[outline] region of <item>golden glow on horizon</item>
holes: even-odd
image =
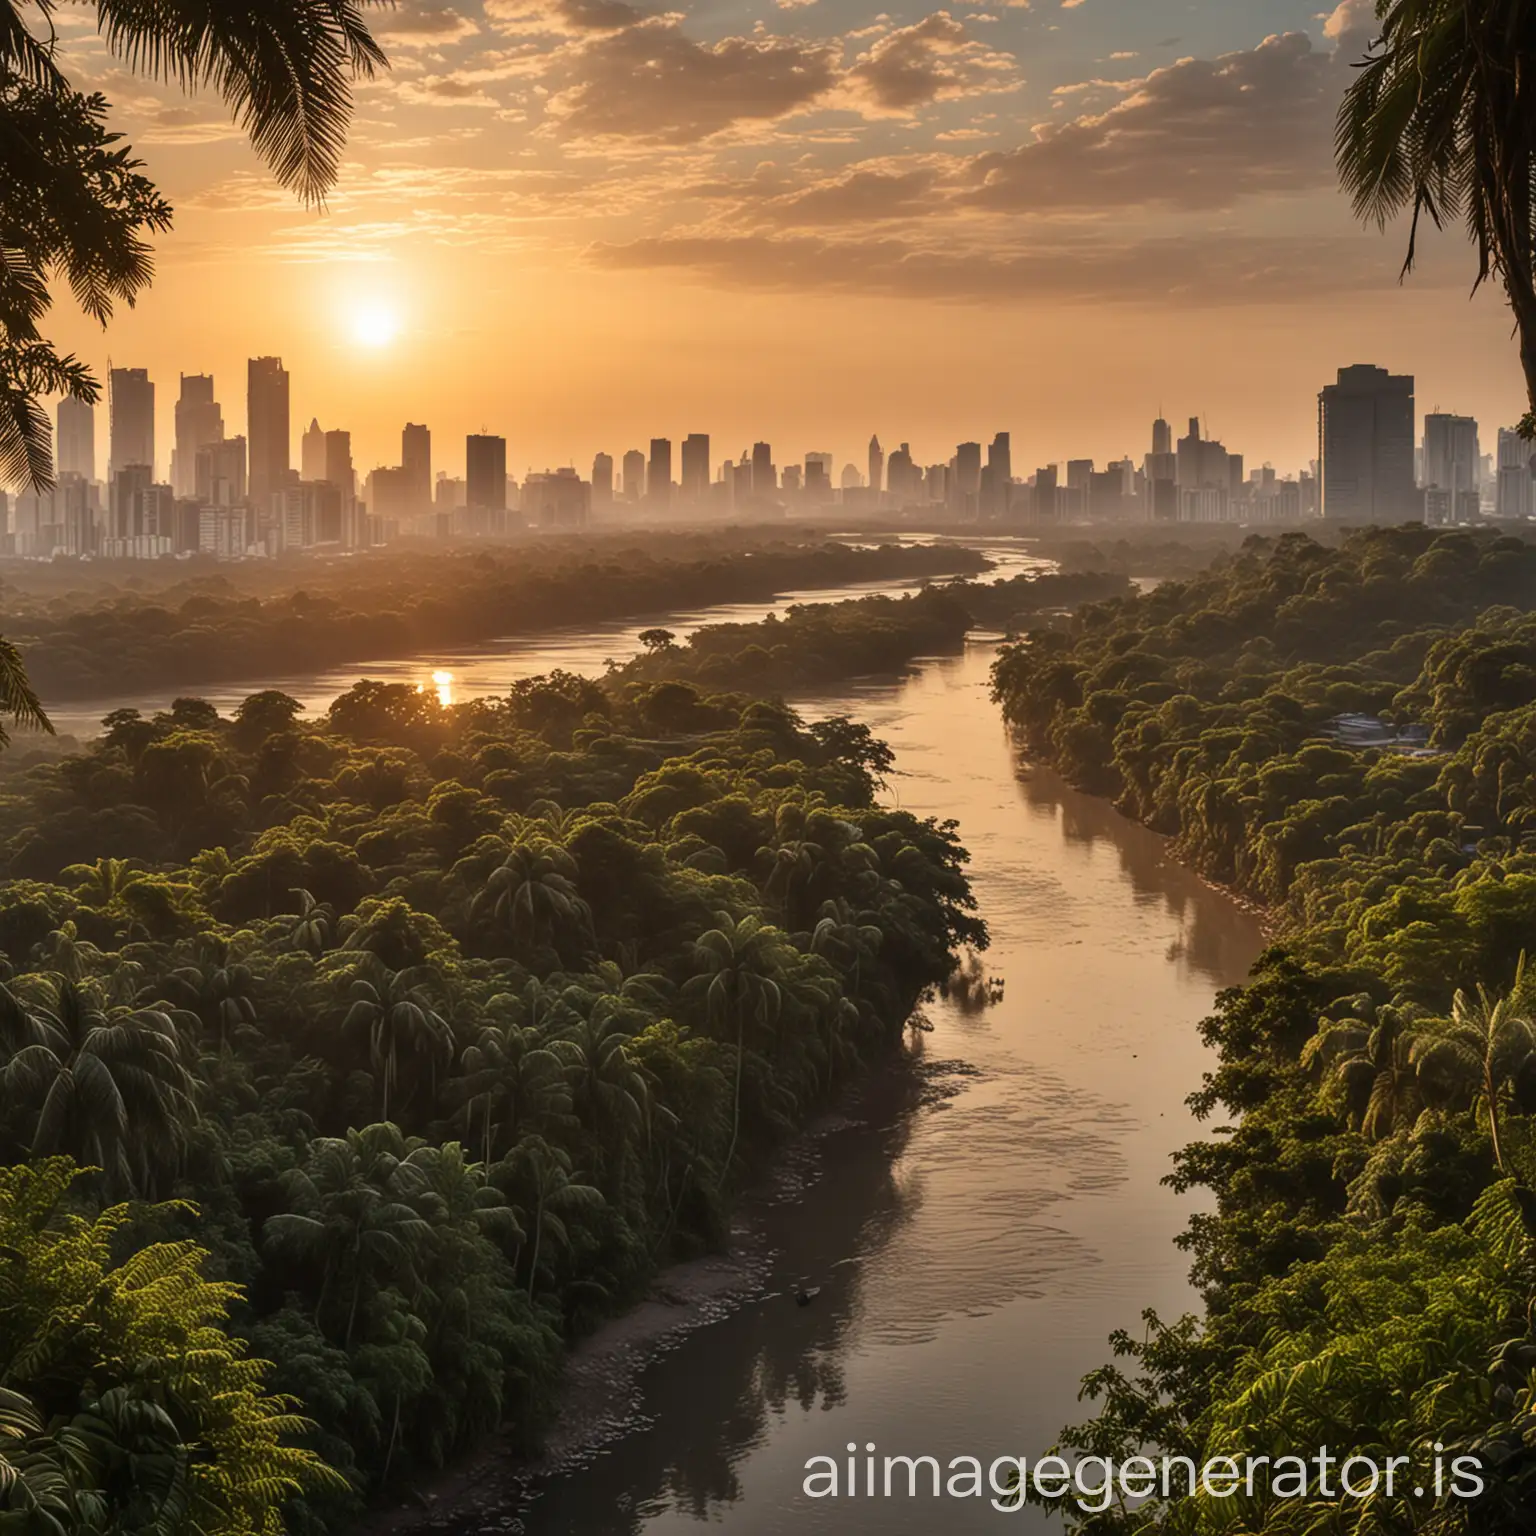
[[[454,675],[451,671],[441,669],[433,671],[431,675],[431,680],[437,691],[439,704],[445,708],[451,706],[453,702],[453,684],[455,680]]]

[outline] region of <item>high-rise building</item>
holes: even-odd
[[[1497,443],[1496,515],[1502,519],[1526,519],[1536,514],[1536,446],[1513,429],[1499,429]]]
[[[886,488],[885,471],[885,457],[877,435],[872,435],[868,450],[868,488],[878,496]]]
[[[88,482],[95,480],[95,418],[94,405],[66,395],[59,403],[57,410],[57,437],[56,446],[57,468],[60,477],[73,474]]]
[[[144,368],[113,368],[109,374],[110,421],[109,480],[115,482],[118,472],[131,466],[143,466],[149,469],[152,483],[155,458],[155,387]]]
[[[1423,482],[1425,487],[1443,489],[1458,495],[1476,491],[1480,484],[1481,459],[1477,421],[1473,418],[1440,413],[1429,413],[1424,417]]]
[[[773,461],[771,445],[765,442],[756,442],[752,450],[752,490],[755,497],[771,497],[778,490],[776,466]]]
[[[248,469],[250,493],[259,510],[273,493],[285,487],[291,471],[290,409],[290,377],[279,358],[264,357],[248,360]]]
[[[601,506],[611,504],[614,497],[614,462],[612,456],[602,451],[594,456],[592,475],[592,501],[594,505]]]
[[[806,499],[816,502],[826,502],[831,500],[833,492],[832,479],[833,455],[823,452],[810,452],[805,456],[803,485]]]
[[[1047,524],[1054,523],[1057,519],[1058,470],[1056,464],[1037,469],[1033,488],[1033,511],[1034,521]]]
[[[326,434],[315,417],[301,438],[301,464],[300,479],[305,482],[317,482],[326,479]]]
[[[707,495],[710,482],[710,438],[708,434],[694,433],[686,437],[681,445],[680,460],[681,494],[684,500],[691,501],[701,499]]]
[[[952,511],[957,517],[968,518],[976,516],[981,482],[981,444],[968,441],[957,446],[948,487],[949,493],[948,500]]]
[[[350,503],[356,494],[356,475],[352,457],[350,431],[335,429],[324,433],[323,473],[318,480],[335,486],[345,502]]]
[[[480,434],[468,436],[466,440],[466,505],[471,510],[505,512],[507,504],[506,440],[499,436]]]
[[[672,464],[671,443],[670,439],[651,439],[646,479],[646,498],[654,508],[662,509],[670,505],[672,489]]]
[[[890,455],[886,467],[886,490],[898,508],[918,499],[921,487],[921,472],[915,469],[909,444],[904,442]]]
[[[982,473],[981,514],[991,518],[1005,518],[1010,511],[1012,489],[1011,438],[1008,432],[998,432],[988,448],[986,465]]]
[[[645,454],[637,449],[631,449],[624,454],[622,462],[622,493],[625,499],[632,502],[639,502],[644,498],[647,469]]]
[[[204,445],[198,452],[194,465],[194,497],[201,505],[213,507],[234,507],[243,504],[247,494],[247,441],[242,435]]]
[[[1165,455],[1173,452],[1172,426],[1160,416],[1153,424],[1152,433],[1152,453]]]
[[[1339,370],[1337,383],[1326,386],[1319,394],[1319,449],[1323,517],[1381,523],[1422,516],[1414,475],[1415,402],[1413,377],[1394,375],[1375,365],[1356,365]]]
[[[405,473],[407,499],[413,513],[423,513],[431,507],[433,486],[431,467],[431,433],[426,425],[408,424],[403,428],[401,466]]]
[[[224,438],[224,424],[221,409],[214,396],[214,379],[209,375],[182,375],[180,381],[180,395],[175,407],[175,444],[171,466],[171,484],[177,497],[190,498],[195,494],[197,453],[206,446]]]

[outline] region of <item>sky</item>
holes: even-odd
[[[1339,97],[1371,38],[1372,0],[1319,11],[1314,0],[916,0],[886,9],[865,0],[703,0],[679,11],[630,0],[405,0],[369,14],[393,67],[359,89],[343,172],[323,211],[303,208],[268,175],[214,95],[188,97],[127,74],[96,37],[93,11],[66,9],[57,17],[75,83],[105,92],[119,126],[176,208],[175,229],[159,240],[154,288],[104,331],[60,301],[51,334],[95,366],[147,366],[156,380],[161,472],[168,465],[178,373],[213,372],[229,432],[244,430],[246,358],[281,355],[292,376],[294,443],[310,419],[351,430],[358,470],[397,462],[403,422],[432,427],[436,467],[461,474],[466,431],[504,434],[515,476],[705,430],[717,464],[764,438],[782,464],[819,449],[862,463],[870,434],[941,463],[959,441],[1011,431],[1015,473],[1068,458],[1142,456],[1159,410],[1181,429],[1192,415],[1249,461],[1293,472],[1316,454],[1316,393],[1340,365],[1371,361],[1418,378],[1418,407],[1478,415],[1485,445],[1524,409],[1509,315],[1497,291],[1470,297],[1475,259],[1458,230],[1432,237],[1417,272],[1399,283],[1404,232],[1360,228],[1335,183],[1330,140]]]

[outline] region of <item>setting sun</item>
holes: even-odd
[[[385,347],[395,340],[400,332],[401,326],[398,314],[388,306],[373,303],[360,306],[353,311],[351,319],[351,333],[355,342],[362,346],[373,349]]]

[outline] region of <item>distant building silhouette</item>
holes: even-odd
[[[877,495],[885,489],[885,457],[877,435],[872,435],[868,450],[868,488]]]
[[[195,495],[197,454],[204,447],[223,440],[225,432],[221,409],[215,398],[213,377],[206,375],[183,375],[180,381],[180,395],[175,408],[175,444],[171,465],[171,483],[177,497],[187,498]]]
[[[326,434],[315,417],[301,439],[301,460],[300,479],[305,482],[316,482],[326,478]]]
[[[921,472],[916,470],[908,443],[903,442],[895,452],[891,453],[885,468],[886,478],[886,489],[893,502],[900,508],[920,499],[921,487]]]
[[[994,519],[1004,519],[1010,511],[1012,490],[1011,439],[1008,432],[998,432],[988,448],[987,462],[982,471],[980,511],[983,516]]]
[[[1054,524],[1058,519],[1058,469],[1055,464],[1037,469],[1033,494],[1033,505],[1034,521],[1041,524]]]
[[[1339,370],[1337,382],[1324,388],[1319,395],[1319,450],[1323,517],[1368,522],[1398,521],[1423,515],[1417,495],[1414,471],[1415,404],[1413,376],[1392,374],[1374,365],[1356,365]]]
[[[499,436],[481,434],[468,436],[466,440],[466,507],[472,511],[505,512],[507,503],[506,440]]]
[[[651,439],[646,481],[646,498],[655,508],[662,509],[670,506],[672,490],[672,445],[668,438]]]
[[[1165,455],[1173,453],[1173,438],[1171,425],[1160,416],[1153,424],[1152,433],[1152,453]]]
[[[1536,467],[1536,455],[1531,442],[1523,438],[1513,429],[1500,429],[1497,438],[1496,485],[1496,515],[1502,519],[1528,518],[1536,513],[1536,479],[1532,476]]]
[[[247,441],[243,435],[203,445],[199,450],[194,465],[194,497],[203,506],[218,507],[235,507],[244,503],[247,496]]]
[[[756,442],[753,447],[751,460],[752,470],[752,493],[759,497],[770,497],[778,491],[776,468],[773,461],[771,445],[765,442]]]
[[[1480,484],[1481,457],[1477,422],[1474,418],[1440,413],[1428,413],[1424,419],[1424,487],[1447,490],[1457,497],[1477,492]]]
[[[614,462],[612,456],[602,451],[594,456],[592,475],[592,501],[594,505],[610,505],[614,498]]]
[[[278,357],[262,357],[249,360],[247,425],[249,486],[252,499],[262,511],[272,494],[285,488],[291,471],[290,402],[290,378]]]
[[[694,433],[686,437],[681,445],[680,458],[681,493],[684,499],[691,501],[703,499],[708,493],[710,482],[710,438],[708,434]]]
[[[625,499],[632,502],[638,502],[644,499],[647,469],[646,457],[639,449],[633,449],[626,452],[622,461],[622,492]]]
[[[833,455],[823,452],[812,452],[805,455],[803,484],[805,497],[812,502],[828,502],[832,499],[833,489],[832,481]]]
[[[356,495],[356,476],[351,450],[351,436],[348,430],[336,429],[324,433],[323,443],[324,451],[322,481],[335,487],[348,504]]]
[[[95,410],[93,404],[67,396],[60,400],[57,410],[57,433],[56,448],[57,468],[60,476],[74,474],[88,483],[96,479]]]
[[[428,426],[408,423],[403,429],[401,466],[405,475],[407,497],[412,514],[425,513],[432,505],[431,435]]]
[[[115,369],[110,370],[110,419],[109,480],[115,482],[118,472],[131,466],[143,466],[149,469],[152,483],[155,458],[155,387],[144,368]]]

